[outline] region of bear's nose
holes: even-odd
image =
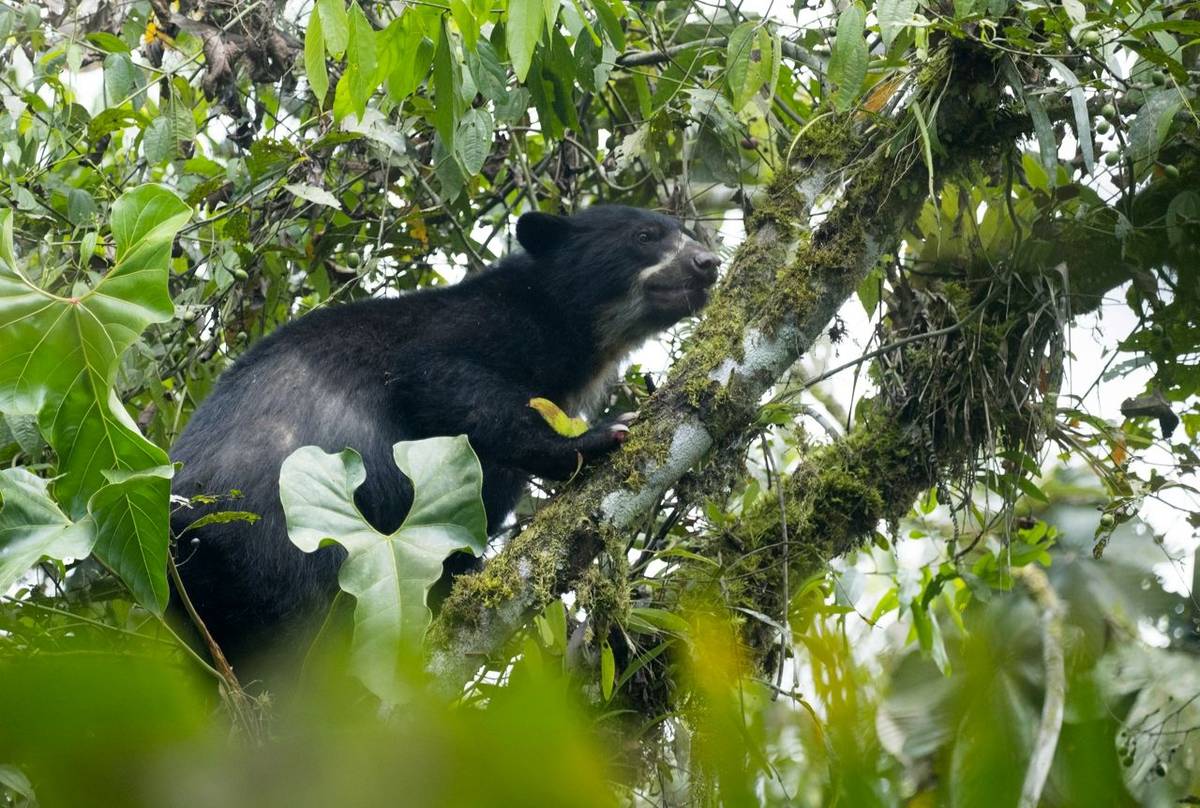
[[[714,282],[717,277],[717,272],[720,262],[717,256],[710,252],[706,251],[701,251],[694,254],[692,260],[693,266],[700,276],[710,283]]]

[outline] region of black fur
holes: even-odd
[[[300,639],[331,600],[344,551],[331,546],[306,555],[289,542],[277,492],[281,461],[301,445],[316,445],[329,452],[352,446],[363,456],[368,478],[354,499],[366,517],[379,531],[392,532],[402,522],[411,502],[411,487],[393,464],[391,446],[398,441],[466,433],[482,463],[488,527],[493,531],[514,507],[529,475],[561,480],[575,472],[580,455],[586,462],[613,450],[624,436],[606,424],[572,440],[555,434],[527,402],[538,396],[577,410],[588,389],[633,346],[702,306],[716,274],[717,259],[681,234],[675,220],[638,209],[604,205],[569,218],[528,213],[518,221],[517,235],[524,250],[455,286],[317,310],[281,328],[251,348],[224,375],[194,415],[171,454],[183,466],[173,483],[174,493],[185,497],[241,490],[242,499],[207,508],[179,509],[173,518],[180,572],[187,592],[223,650],[237,663],[271,646]],[[262,515],[257,523],[214,524],[184,533],[195,518],[213,509],[248,510]],[[666,258],[672,259],[649,279],[638,275]]]

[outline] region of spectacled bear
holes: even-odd
[[[575,472],[580,456],[586,463],[614,450],[624,438],[624,424],[601,424],[575,439],[558,435],[528,403],[534,397],[546,398],[573,412],[581,411],[612,376],[621,358],[645,339],[701,309],[717,276],[718,258],[683,233],[677,221],[657,213],[621,206],[596,206],[570,217],[528,212],[516,223],[520,251],[455,285],[316,310],[284,326],[253,346],[221,376],[212,392],[198,408],[170,454],[182,467],[173,482],[173,493],[184,498],[240,490],[242,498],[229,505],[177,509],[172,519],[180,577],[194,606],[227,656],[236,664],[277,645],[302,639],[305,627],[329,606],[345,551],[336,545],[305,554],[289,541],[277,483],[282,461],[300,446],[315,445],[331,453],[350,447],[361,454],[368,477],[354,497],[365,518],[384,534],[397,530],[411,505],[411,486],[392,461],[392,445],[400,441],[466,433],[482,465],[484,502],[490,532],[513,510],[530,475],[561,481]],[[187,529],[200,515],[221,508],[259,513],[257,523],[232,522]]]

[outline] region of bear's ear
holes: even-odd
[[[562,216],[537,212],[531,212],[521,215],[517,223],[517,239],[521,246],[530,254],[536,256],[541,255],[561,245],[568,237],[571,227],[569,220]]]

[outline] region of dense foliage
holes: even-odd
[[[33,3],[0,2],[0,739],[0,797],[9,803],[260,804],[268,787],[281,805],[400,795],[413,802],[1169,805],[1200,799],[1200,613],[1191,561],[1200,514],[1194,483],[1200,422],[1200,3],[965,0],[765,3],[595,0]],[[477,464],[458,440],[398,446],[396,460],[428,496],[393,536],[373,532],[347,502],[363,471],[355,455],[301,450],[285,468],[284,496],[310,506],[289,525],[300,547],[335,539],[351,550],[339,599],[291,694],[245,689],[214,649],[186,645],[166,612],[172,567],[187,556],[169,537],[169,447],[228,362],[273,328],[314,308],[452,282],[509,250],[514,215],[534,209],[571,211],[601,201],[664,209],[732,260],[707,318],[681,327],[628,373],[609,406],[651,414],[606,472],[632,490],[669,464],[672,435],[653,426],[704,420],[715,439],[701,464],[668,478],[621,531],[549,503],[556,492],[539,485],[490,552],[550,519],[569,540],[581,524],[600,536],[575,567],[522,571],[539,613],[514,636],[498,636],[455,705],[421,660],[425,590],[449,548],[483,546]],[[722,384],[753,357],[753,334],[785,333],[794,312],[838,311],[842,288],[858,291],[824,331],[833,366],[800,361],[747,409]],[[436,632],[444,651],[463,632],[463,604],[502,608],[515,586],[501,550],[493,571],[463,582]],[[394,576],[395,559],[421,569],[419,581]],[[209,492],[241,520],[235,492]]]

